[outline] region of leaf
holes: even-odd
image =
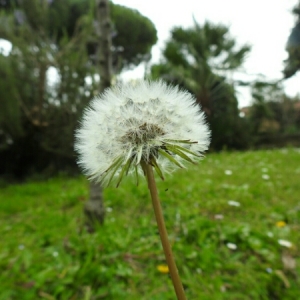
[[[131,160],[129,159],[128,159],[123,166],[119,175],[118,181],[116,187],[118,188],[119,185],[122,180],[124,173],[127,173],[131,164]]]
[[[168,159],[173,163],[177,165],[178,167],[183,168],[185,167],[181,165],[176,159],[166,152],[161,149],[160,149],[158,150],[160,154],[164,156]]]
[[[179,140],[167,139],[164,141],[171,142],[181,143],[190,144],[196,144],[199,142],[193,141],[195,142],[188,140]]]
[[[111,168],[112,166],[108,169],[111,169],[110,175],[111,174],[107,184],[107,186],[110,184],[115,174],[119,168],[122,164],[123,160],[122,162],[122,157],[119,157],[115,163],[113,163],[114,167],[114,169]],[[109,173],[108,173],[101,179],[104,180],[105,178]],[[108,171],[107,169],[106,173]]]
[[[131,158],[130,157],[129,162],[130,160],[128,168],[125,175],[127,176],[130,169],[130,167],[133,161],[133,158]]]
[[[112,165],[109,166],[101,175],[105,173],[107,173],[112,169],[114,168],[116,164],[117,164],[122,160],[122,156],[118,156],[120,157],[116,158],[112,164]],[[104,176],[106,176],[105,174]]]
[[[171,147],[167,145],[166,147],[169,151],[174,153],[176,154],[187,161],[192,163],[195,164],[196,164],[192,159],[181,151],[179,150],[177,146],[173,145]]]
[[[178,145],[166,144],[167,145],[168,145],[172,147],[172,146],[176,146],[179,150],[183,151],[198,157],[202,157],[202,156],[186,148],[182,147]]]
[[[146,169],[145,162],[143,161],[141,161],[140,164],[142,168],[144,175],[145,176],[146,176],[146,172],[147,174]]]
[[[138,167],[136,164],[134,167],[135,169],[136,183],[137,187],[139,184],[139,180]]]
[[[157,163],[155,158],[153,156],[151,160],[151,165],[153,166],[155,170],[162,180],[164,180],[164,177],[162,172]]]

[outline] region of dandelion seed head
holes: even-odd
[[[134,84],[120,84],[107,90],[102,94],[94,99],[85,111],[80,128],[76,132],[75,148],[79,155],[79,163],[90,179],[97,181],[104,181],[114,177],[120,176],[124,173],[129,174],[135,172],[143,173],[139,165],[142,162],[150,163],[167,174],[177,168],[183,166],[186,161],[195,159],[195,154],[200,156],[208,148],[210,139],[210,132],[205,121],[204,113],[200,110],[200,106],[196,105],[194,97],[190,93],[181,90],[177,87],[170,86],[161,81],[151,82],[141,80]]]

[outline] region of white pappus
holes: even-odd
[[[162,81],[151,81],[142,80],[131,84],[120,84],[106,90],[99,96],[94,99],[84,113],[83,119],[79,128],[76,132],[75,150],[79,153],[79,164],[90,179],[108,184],[116,177],[118,186],[124,175],[135,173],[138,181],[138,175],[143,169],[145,163],[153,166],[160,177],[164,179],[164,174],[178,168],[184,167],[184,162],[192,162],[201,157],[203,152],[208,149],[210,140],[210,131],[206,123],[204,114],[191,94],[176,87],[168,85]]]

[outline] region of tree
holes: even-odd
[[[253,105],[251,107],[249,115],[251,126],[251,130],[256,137],[259,133],[277,131],[279,124],[275,121],[274,116],[274,112],[271,107],[270,102],[279,102],[283,95],[282,85],[278,82],[268,82],[264,80],[256,80],[251,85],[251,92],[253,101]]]
[[[109,0],[96,0],[96,19],[97,27],[96,25],[98,40],[97,60],[99,68],[100,82],[99,92],[102,93],[106,88],[110,87],[111,83],[112,70],[111,39],[111,27],[109,7]],[[90,187],[90,198],[85,204],[84,211],[87,218],[87,222],[88,230],[92,233],[95,229],[95,221],[101,224],[104,222],[105,212],[104,204],[102,194],[102,190],[100,184],[91,182]]]
[[[239,116],[237,101],[233,87],[226,81],[226,73],[232,72],[240,67],[250,49],[248,45],[238,48],[234,39],[229,36],[229,31],[227,27],[220,25],[215,25],[207,22],[202,26],[195,21],[192,28],[184,29],[180,27],[176,27],[172,30],[170,39],[167,43],[163,53],[164,58],[160,64],[152,66],[151,72],[151,76],[155,78],[161,77],[168,81],[177,84],[195,94],[197,99],[198,103],[202,105],[212,129],[212,147],[219,150],[223,147],[243,147],[241,126]]]
[[[296,23],[289,36],[286,46],[286,50],[288,53],[288,58],[285,62],[285,67],[283,72],[284,74],[284,78],[289,78],[296,74],[299,69],[300,71],[300,1],[299,4],[294,7],[293,12],[296,17]]]
[[[60,40],[56,40],[47,34],[47,19],[49,12],[49,3],[35,0],[21,2],[23,6],[11,13],[2,12],[0,20],[0,36],[8,39],[13,45],[12,51],[8,57],[0,56],[1,61],[6,62],[0,70],[6,80],[1,83],[0,97],[1,104],[5,109],[0,112],[1,148],[5,150],[3,154],[7,159],[2,162],[4,171],[11,171],[13,175],[22,176],[35,170],[40,172],[43,168],[67,164],[74,164],[73,141],[73,133],[78,117],[96,86],[95,82],[89,85],[84,81],[87,76],[96,72],[92,64],[87,65],[89,58],[85,48],[86,40],[85,30],[77,30],[73,37],[64,36]],[[60,79],[52,86],[47,79],[47,73],[50,67],[55,67]],[[24,13],[30,11],[35,22],[31,22],[30,15]],[[11,118],[6,118],[8,112]]]
[[[262,80],[257,80],[251,84],[253,103],[250,109],[249,117],[252,127],[253,133],[257,139],[262,134],[285,135],[293,134],[299,132],[300,128],[298,122],[300,114],[299,113],[299,99],[295,98],[291,98],[284,94],[282,83],[281,81],[273,82],[269,82]]]
[[[42,171],[46,168],[50,171],[70,166],[75,167],[75,155],[73,151],[73,132],[84,107],[93,96],[99,93],[97,74],[97,63],[96,54],[98,38],[95,32],[94,9],[91,1],[75,0],[57,1],[24,0],[0,2],[0,37],[8,40],[14,45],[11,53],[7,58],[0,54],[0,76],[6,80],[0,82],[0,100],[1,104],[0,119],[0,151],[4,158],[0,163],[1,173],[7,172],[20,176],[28,175],[32,171]],[[149,57],[151,47],[156,41],[156,31],[154,26],[149,20],[133,10],[121,6],[110,4],[116,14],[123,14],[123,19],[135,24],[136,28],[144,28],[146,34],[132,37],[136,33],[127,31],[117,32],[117,28],[121,28],[119,17],[114,21],[115,31],[111,35],[119,39],[113,45],[115,62],[122,61],[115,64],[114,71],[118,72]],[[47,78],[50,68],[57,70],[59,80],[51,84]],[[121,38],[124,33],[125,37]]]
[[[150,60],[151,56],[151,48],[157,41],[157,32],[155,26],[149,19],[142,15],[136,10],[110,2],[110,14],[112,22],[112,44],[113,64],[115,73],[120,73],[123,69],[127,69],[136,66],[142,62]],[[16,18],[20,20],[25,18],[33,29],[37,29],[42,23],[46,30],[46,35],[59,41],[67,36],[70,37],[74,36],[78,26],[78,20],[85,16],[90,14],[92,1],[86,0],[66,0],[62,1],[56,0],[42,0],[40,4],[48,6],[48,14],[37,15],[38,10],[35,6],[35,0],[25,0],[21,2],[11,0],[0,2],[0,9],[15,14]],[[91,59],[95,58],[97,49],[97,37],[93,32],[93,20],[90,18],[85,18],[85,24],[90,26],[90,30],[86,45]],[[1,32],[0,32],[0,37],[10,39]]]

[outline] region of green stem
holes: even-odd
[[[184,291],[178,272],[173,255],[171,247],[169,242],[164,220],[161,205],[159,199],[155,180],[153,170],[151,165],[145,163],[144,166],[150,192],[153,206],[157,223],[162,244],[168,266],[169,268],[170,274],[175,291],[178,300],[186,300]]]

